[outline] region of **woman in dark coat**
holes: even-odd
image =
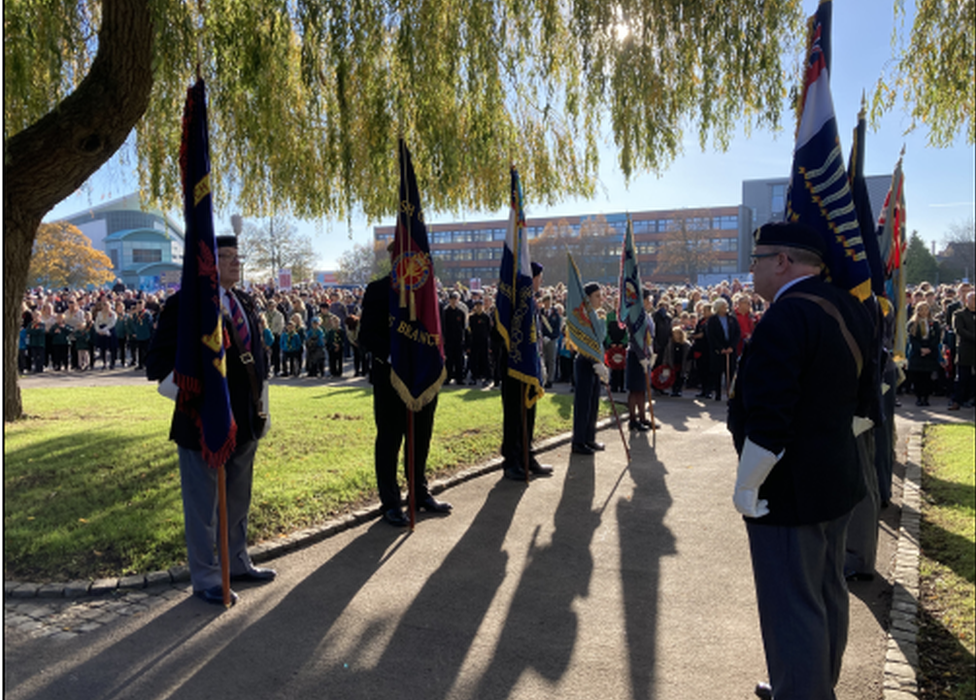
[[[916,406],[930,406],[929,399],[932,392],[932,374],[938,371],[940,359],[939,346],[941,334],[939,323],[932,318],[930,306],[923,301],[916,304],[913,315],[908,324],[908,368],[916,396]]]

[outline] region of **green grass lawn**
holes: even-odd
[[[974,424],[930,426],[926,428],[924,441],[922,489],[924,494],[921,528],[921,598],[919,644],[920,669],[919,686],[920,698],[949,698],[953,700],[972,700],[976,695],[976,682],[973,670],[976,651],[976,608],[973,603],[976,592],[976,490],[974,478]]]
[[[166,569],[185,560],[178,466],[175,445],[167,439],[173,403],[157,394],[153,385],[131,387],[33,389],[23,391],[24,412],[31,418],[5,425],[4,498],[4,579],[27,581],[87,579]],[[249,529],[252,541],[266,540],[325,521],[338,513],[376,498],[372,455],[375,436],[371,387],[271,386],[270,399],[273,425],[257,454]],[[501,404],[499,391],[452,389],[440,394],[427,470],[434,475],[445,474],[496,455],[501,442]],[[571,429],[572,395],[548,395],[537,404],[536,439]]]

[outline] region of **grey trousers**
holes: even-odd
[[[776,700],[835,700],[834,688],[838,680],[848,632],[849,612],[848,592],[843,572],[846,531],[850,513],[834,520],[816,524],[791,527],[746,523],[750,545],[763,641],[770,683]]]
[[[878,428],[871,428],[857,437],[858,454],[867,487],[867,494],[853,509],[846,539],[846,552],[845,573],[874,574],[876,562],[880,506],[880,499],[875,458],[875,434]]]
[[[178,446],[188,564],[193,590],[199,591],[221,585],[221,575],[217,544],[219,531],[218,514],[218,471],[205,463],[201,452]],[[238,446],[225,465],[227,502],[229,557],[231,575],[246,573],[252,566],[247,550],[247,519],[250,502],[254,460],[258,441],[250,441]]]

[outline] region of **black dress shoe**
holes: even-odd
[[[542,464],[533,460],[530,465],[530,471],[533,475],[544,476],[548,476],[552,474],[554,470],[551,465]]]
[[[601,442],[593,442],[587,443],[587,447],[588,447],[595,452],[597,451],[601,451],[605,450],[605,444]]]
[[[521,481],[523,482],[527,480],[526,472],[520,468],[505,468],[503,471],[505,478],[516,481]]]
[[[773,700],[772,687],[767,683],[761,682],[756,685],[754,692],[755,695],[763,700]]]
[[[409,525],[409,521],[405,516],[400,508],[391,508],[383,513],[383,520],[392,525],[398,527],[405,527]]]
[[[207,589],[194,591],[194,595],[208,603],[223,605],[223,590],[221,584]],[[238,596],[232,589],[230,592],[230,604],[233,605],[238,601]]]
[[[230,580],[235,581],[264,582],[269,582],[275,579],[277,572],[273,569],[267,568],[253,567],[244,573],[231,575]]]
[[[663,426],[658,422],[653,422],[645,420],[641,421],[646,428],[651,429],[658,429]]]
[[[417,512],[424,511],[432,513],[450,513],[453,507],[450,503],[438,501],[433,498],[434,497],[429,495],[425,498],[420,500],[416,505]]]
[[[632,431],[646,432],[650,427],[641,422],[632,420],[629,423],[629,430]]]
[[[571,449],[573,454],[588,455],[593,455],[594,451],[591,447],[585,444],[581,443],[573,443]]]

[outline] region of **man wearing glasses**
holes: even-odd
[[[236,447],[225,463],[226,475],[229,569],[232,581],[269,582],[277,576],[275,570],[253,566],[247,550],[247,520],[251,496],[254,459],[259,441],[267,427],[267,406],[263,404],[262,394],[266,373],[264,353],[259,351],[261,338],[253,301],[247,293],[234,288],[241,278],[241,260],[238,255],[236,235],[216,236],[220,297],[225,331],[232,340],[226,350],[226,377],[232,412],[237,426]],[[175,409],[169,438],[177,443],[188,555],[187,559],[194,594],[208,603],[222,604],[221,566],[215,551],[218,536],[217,511],[217,470],[210,467],[202,456],[199,427],[185,411]],[[146,357],[147,378],[162,381],[175,368],[180,295],[178,291],[165,304]],[[236,603],[237,595],[231,591],[231,601]]]
[[[768,223],[756,231],[752,268],[755,291],[771,304],[745,347],[730,404],[728,423],[739,457],[733,503],[746,520],[761,626],[770,683],[756,686],[757,696],[781,700],[832,700],[846,643],[848,624],[848,595],[844,576],[845,536],[852,509],[866,494],[856,446],[854,415],[870,373],[860,371],[870,347],[871,316],[853,296],[821,279],[826,246],[818,232],[798,223]]]

